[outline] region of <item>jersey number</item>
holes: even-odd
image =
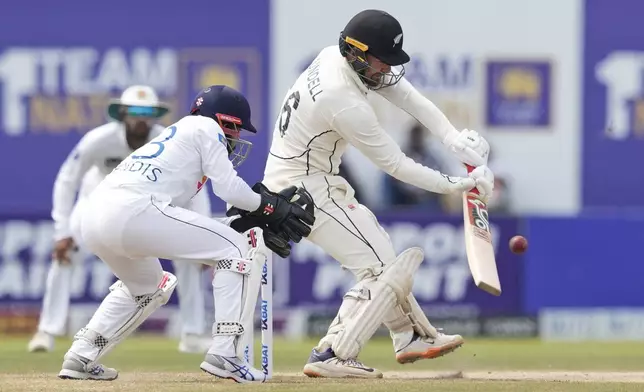
[[[153,141],[149,142],[149,145],[154,145],[158,149],[153,154],[149,155],[132,155],[131,158],[134,159],[150,159],[155,158],[161,155],[165,148],[164,143],[168,141],[175,136],[177,130],[176,126],[171,126],[164,131],[159,137],[168,131],[169,131],[169,135],[160,141]]]
[[[280,121],[279,126],[280,134],[283,138],[287,130],[290,122],[291,114],[292,110],[297,110],[300,102],[300,95],[299,91],[295,91],[290,95],[287,98],[282,109],[280,116]]]

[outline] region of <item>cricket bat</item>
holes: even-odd
[[[465,239],[466,251],[469,267],[475,283],[477,287],[495,296],[501,295],[501,286],[496,265],[494,248],[490,228],[487,207],[486,203],[480,199],[478,190],[475,188],[467,192],[463,192],[463,203]],[[467,165],[468,173],[475,169],[474,167]]]

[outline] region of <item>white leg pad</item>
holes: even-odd
[[[215,322],[213,326],[213,338],[219,335],[236,335],[235,350],[238,358],[244,358],[247,347],[252,346],[254,319],[255,310],[261,285],[262,268],[270,252],[264,243],[262,230],[258,228],[252,228],[245,232],[249,242],[249,251],[245,260],[223,260],[218,263],[215,274],[222,270],[226,270],[242,274],[244,279],[243,286],[241,310],[239,320],[218,320],[217,311],[215,307]]]
[[[385,312],[396,305],[396,295],[392,288],[382,281],[372,281],[367,283],[360,283],[353,288],[363,293],[350,292],[344,295],[343,306],[349,311],[350,319],[343,321],[343,328],[337,334],[331,348],[340,359],[355,359],[364,345],[373,335],[377,329],[382,323]]]
[[[423,251],[419,248],[410,248],[402,253],[390,264],[386,266],[383,272],[379,277],[361,281],[345,295],[341,309],[343,314],[339,313],[337,318],[343,325],[331,325],[340,330],[333,341],[332,348],[339,359],[351,359],[356,358],[362,348],[383,322],[385,315],[410,294],[413,283],[413,277],[423,260]],[[346,317],[350,319],[341,320]]]
[[[423,260],[424,256],[422,249],[416,247],[407,249],[400,254],[392,263],[386,266],[383,272],[377,279],[388,284],[395,292],[397,299],[397,303],[402,303],[406,301],[406,297],[410,294],[412,289],[414,276]]]
[[[129,296],[135,305],[134,310],[131,315],[125,317],[121,325],[116,327],[115,332],[108,336],[104,336],[97,332],[87,327],[83,328],[74,336],[74,340],[83,340],[98,349],[98,355],[92,360],[97,361],[104,355],[133,332],[156,310],[168,302],[177,284],[177,279],[172,273],[164,272],[163,278],[155,292],[151,294],[136,296],[132,296],[128,289],[120,280],[116,282],[109,288],[111,292],[121,291],[121,295]]]
[[[436,338],[437,334],[437,330],[430,322],[411,292],[403,303],[393,308],[385,317],[385,324],[392,334],[407,332],[413,330],[422,337]]]

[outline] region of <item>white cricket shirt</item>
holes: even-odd
[[[348,144],[353,145],[385,172],[402,181],[426,190],[442,193],[446,192],[448,179],[440,173],[415,162],[406,156],[379,123],[367,96],[376,92],[414,117],[444,142],[449,135],[458,132],[440,110],[434,104],[419,93],[404,77],[394,86],[372,91],[367,88],[341,54],[337,45],[323,49],[308,68],[302,73],[288,92],[275,125],[271,148],[264,175],[264,183],[274,190],[282,189],[307,176],[324,175],[337,175],[342,156]]]
[[[98,187],[95,192],[108,192],[112,189],[128,189],[132,195],[139,195],[141,199],[149,200],[151,196],[160,201],[180,206],[187,204],[201,189],[209,178],[212,182],[213,191],[220,198],[226,202],[248,211],[253,211],[259,208],[261,198],[238,175],[228,157],[225,135],[221,128],[213,119],[202,116],[187,116],[165,129],[158,137],[132,153],[112,171]]]
[[[60,168],[54,184],[52,202],[52,217],[55,223],[55,232],[54,236],[56,240],[71,237],[69,222],[79,188],[81,196],[86,196],[124,159],[132,152],[126,140],[126,134],[124,124],[119,122],[110,122],[87,132],[76,145]],[[159,135],[165,128],[159,125],[155,125],[150,129],[149,140]]]

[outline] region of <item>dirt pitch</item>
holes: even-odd
[[[17,392],[38,391],[58,392],[63,391],[126,391],[149,392],[220,391],[229,391],[237,388],[253,391],[289,391],[324,392],[332,391],[351,392],[414,392],[428,390],[433,392],[510,391],[589,391],[593,392],[620,391],[644,391],[644,372],[572,372],[518,371],[458,372],[414,372],[386,372],[383,380],[348,380],[310,379],[298,373],[278,373],[273,380],[265,384],[239,385],[227,380],[219,380],[198,372],[125,372],[114,382],[99,382],[59,380],[54,373],[8,374],[0,374],[0,391],[13,391]]]
[[[384,377],[395,379],[461,379],[483,381],[483,380],[494,381],[536,381],[559,382],[591,382],[614,383],[644,383],[644,372],[592,372],[570,371],[475,371],[471,372],[386,372]],[[640,387],[644,390],[644,384]]]
[[[104,360],[105,365],[119,369],[122,375],[113,382],[92,382],[61,380],[56,377],[62,358],[70,343],[69,339],[58,340],[54,353],[30,354],[25,350],[29,337],[0,336],[0,392],[134,391],[139,392],[247,391],[324,392],[523,392],[543,391],[554,392],[581,392],[644,391],[644,343],[632,342],[587,343],[541,342],[535,339],[490,340],[468,339],[465,346],[454,353],[438,359],[403,366],[396,363],[392,351],[391,342],[387,339],[375,339],[361,352],[361,359],[366,363],[385,371],[385,378],[377,380],[351,379],[309,379],[302,375],[301,369],[316,341],[310,340],[296,341],[276,338],[274,360],[277,376],[267,384],[237,385],[228,380],[218,380],[198,370],[203,355],[177,354],[177,342],[162,337],[136,336],[121,345]]]

